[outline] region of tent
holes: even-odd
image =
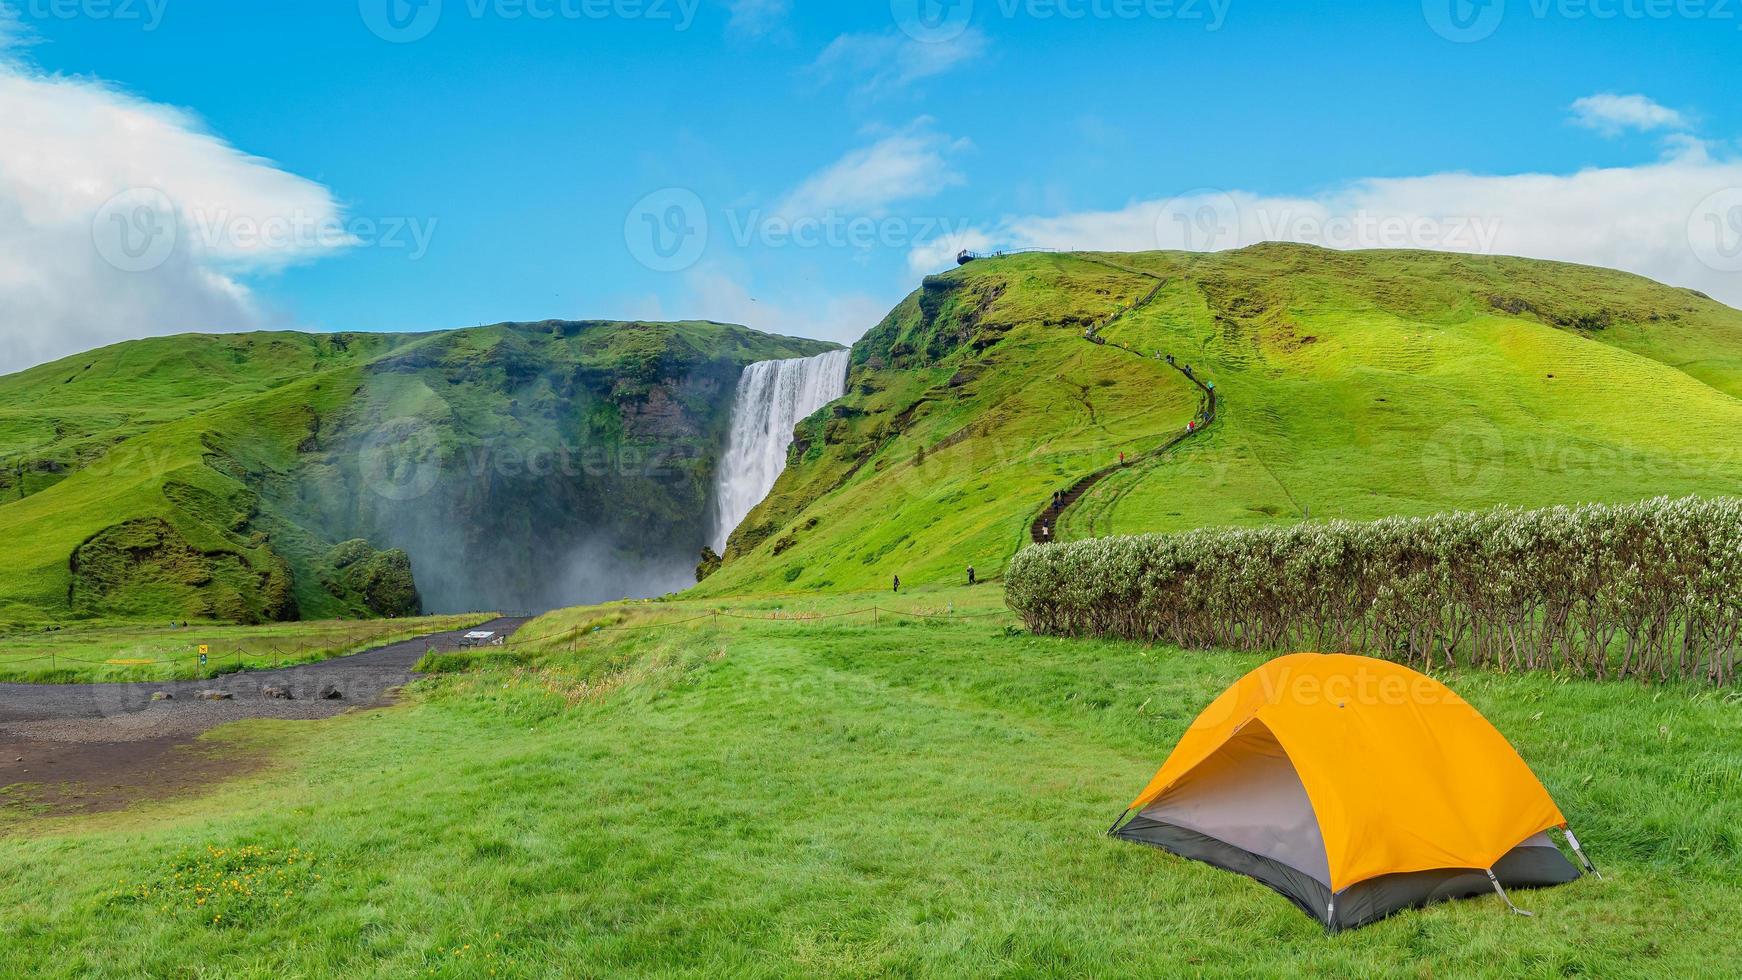
[[[1495,891],[1512,906],[1505,889],[1558,885],[1580,876],[1546,833],[1559,827],[1586,868],[1596,874],[1556,804],[1509,742],[1471,706],[1440,682],[1395,663],[1357,656],[1297,654],[1272,661],[1238,681],[1197,717],[1156,776],[1109,832],[1252,877],[1283,894],[1333,932],[1363,925],[1403,909]]]

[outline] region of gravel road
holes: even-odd
[[[378,704],[412,678],[412,669],[427,650],[454,651],[469,629],[430,635],[337,659],[275,670],[235,673],[208,680],[113,684],[52,685],[0,684],[0,737],[47,742],[109,744],[194,736],[231,721],[253,718],[317,719],[333,716],[352,708]],[[475,628],[510,635],[529,621],[523,618],[503,618]],[[291,700],[268,698],[261,692],[268,687],[289,691]],[[199,695],[206,691],[228,692],[229,700],[202,700]],[[339,699],[322,699],[319,694],[330,685],[344,695]],[[0,786],[7,781],[6,765],[11,759],[0,760]]]

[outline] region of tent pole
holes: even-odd
[[[1583,851],[1577,838],[1568,826],[1563,826],[1561,830],[1569,845],[1586,869],[1600,881],[1606,880]]]
[[[1492,869],[1487,869],[1487,873],[1497,893],[1513,913],[1528,917],[1534,916],[1532,912],[1520,909],[1513,904],[1501,885],[1499,880]]]
[[[1118,829],[1122,821],[1130,814],[1131,810],[1129,808],[1120,814],[1106,832],[1107,836],[1112,836]]]

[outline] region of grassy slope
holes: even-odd
[[[308,726],[251,724],[215,737],[214,744],[282,742],[281,768],[199,799],[93,818],[16,818],[0,844],[0,961],[33,976],[173,974],[193,969],[231,976],[522,976],[668,973],[678,975],[1325,975],[1668,976],[1727,972],[1732,954],[1742,803],[1731,738],[1741,706],[1709,692],[1457,673],[1447,679],[1511,738],[1567,812],[1609,878],[1515,896],[1536,918],[1509,917],[1492,897],[1444,905],[1332,938],[1282,898],[1248,879],[1101,836],[1199,708],[1262,657],[1185,654],[1124,644],[1006,636],[1003,618],[921,622],[883,613],[808,623],[742,623],[592,634],[573,651],[422,685],[405,707]],[[983,611],[999,594],[984,590],[727,606],[738,614],[837,614],[869,606],[934,613]],[[682,619],[714,608],[698,602],[561,613],[530,630]],[[218,888],[202,905],[192,883]]]
[[[330,437],[344,454],[343,431],[427,412],[468,439],[555,439],[553,432],[520,423],[520,399],[510,399],[509,382],[561,371],[580,371],[644,387],[667,367],[716,360],[733,363],[816,352],[830,345],[769,336],[716,324],[625,325],[590,323],[562,325],[508,325],[429,335],[192,335],[119,345],[0,379],[0,468],[15,475],[0,502],[0,623],[67,617],[71,555],[88,539],[125,522],[160,518],[200,556],[183,556],[164,574],[109,601],[103,614],[124,617],[201,618],[217,597],[219,618],[268,618],[258,594],[264,577],[294,578],[293,593],[304,617],[359,615],[368,611],[322,587],[327,552],[342,536],[319,515],[289,505],[318,436]],[[354,496],[357,488],[332,479],[325,488]]]
[[[1190,266],[1156,304],[1116,325],[1107,335],[1116,342],[1175,350],[1216,380],[1224,402],[1219,426],[1176,458],[1149,464],[1099,486],[1066,526],[1067,535],[1105,534],[1313,517],[1367,518],[1504,504],[1628,501],[1663,494],[1733,492],[1742,471],[1731,436],[1742,425],[1741,314],[1688,293],[1618,273],[1546,263],[1414,253],[1345,254],[1261,248]],[[1524,297],[1551,317],[1605,312],[1614,323],[1598,331],[1580,331],[1496,308],[1490,297]],[[1206,299],[1205,281],[1211,296],[1238,296],[1248,315],[1235,317]]]
[[[1119,451],[1145,452],[1185,426],[1198,407],[1198,392],[1177,373],[1123,353],[1083,342],[1083,328],[1144,297],[1155,283],[1090,258],[1029,255],[977,264],[931,280],[856,347],[849,397],[801,426],[801,449],[767,502],[750,516],[731,544],[727,567],[701,587],[709,594],[801,588],[859,588],[888,582],[893,573],[913,582],[957,579],[970,562],[989,576],[1027,537],[1027,524],[1052,490],[1117,458]]]
[[[123,426],[125,438],[56,484],[0,507],[0,534],[7,565],[0,577],[0,620],[65,616],[72,575],[67,559],[81,544],[106,529],[137,519],[162,518],[195,550],[238,556],[251,571],[275,566],[272,549],[240,536],[257,504],[252,491],[232,468],[212,465],[215,448],[230,445],[255,461],[288,465],[315,418],[338,409],[361,377],[359,365],[342,360],[326,371],[239,387],[240,396],[226,401],[194,395],[180,412],[182,394],[203,391],[208,383],[198,380],[199,358],[168,359],[155,368],[90,398],[93,412],[106,396],[123,406],[153,405]],[[179,617],[197,602],[198,585],[168,579],[131,597],[129,605],[111,611],[118,615]],[[244,365],[270,365],[276,360],[259,350],[239,357]],[[234,338],[183,338],[196,348]],[[196,493],[171,495],[177,487],[192,487]],[[315,607],[309,614],[350,611]],[[246,592],[247,581],[233,584]]]
[[[1106,480],[1065,517],[1064,537],[1324,517],[1369,517],[1488,505],[1631,500],[1664,493],[1733,493],[1742,469],[1732,445],[1742,413],[1742,314],[1693,293],[1613,271],[1537,261],[1410,252],[1340,253],[1300,246],[1271,245],[1218,254],[1025,255],[980,262],[932,279],[855,349],[854,391],[836,411],[850,419],[810,421],[811,443],[734,545],[739,551],[703,593],[879,585],[898,572],[909,582],[955,580],[970,561],[988,576],[1025,540],[1024,529],[1053,489],[1110,461],[1120,449],[1143,450],[1184,425],[1196,408],[1196,394],[1174,371],[1081,339],[1083,324],[1166,283],[1152,301],[1106,327],[1104,337],[1143,351],[1169,350],[1219,384],[1223,416],[1206,436]],[[918,463],[915,453],[972,424],[975,435]],[[950,387],[961,368],[981,371],[978,380]],[[917,337],[905,359],[890,351]]]
[[[111,346],[0,378],[0,501],[19,499],[47,488],[106,455],[112,447],[157,426],[266,392],[292,381],[329,370],[360,364],[412,338],[406,336],[345,334],[317,335],[280,332],[237,335],[187,335],[148,339]]]

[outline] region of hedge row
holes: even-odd
[[[1459,663],[1510,670],[1559,670],[1599,678],[1699,678],[1726,685],[1734,680],[1742,615],[1742,500],[1664,499],[1628,505],[1563,507],[1532,511],[1507,508],[1361,523],[1340,521],[1258,529],[1208,529],[1180,534],[1106,538],[1026,549],[1015,558],[1006,576],[1007,602],[1035,633],[1123,638],[1193,649],[1311,650],[1367,653],[1423,668]]]

